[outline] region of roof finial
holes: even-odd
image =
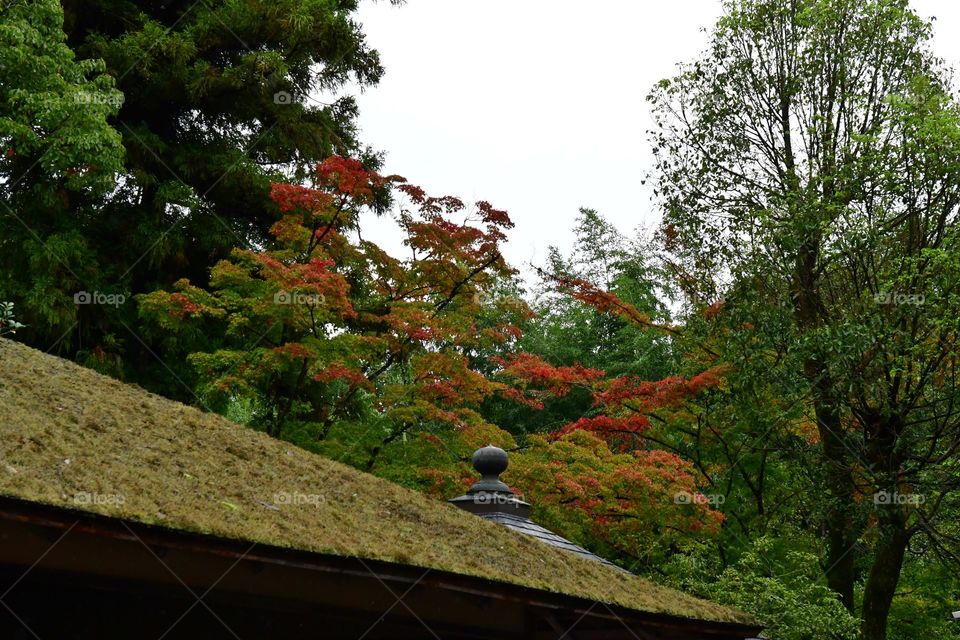
[[[468,493],[472,494],[485,491],[492,492],[513,493],[508,486],[499,479],[499,475],[508,468],[509,460],[507,453],[501,448],[489,444],[477,450],[472,457],[473,467],[482,475],[481,480],[476,483],[469,489]]]
[[[477,450],[472,457],[473,466],[482,476],[480,480],[473,484],[465,495],[450,500],[450,502],[464,509],[478,514],[485,513],[504,513],[526,518],[529,513],[530,505],[518,498],[508,485],[499,479],[499,475],[508,468],[509,461],[507,453],[501,448],[489,444]]]

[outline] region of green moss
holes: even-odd
[[[0,494],[185,530],[309,551],[384,560],[481,577],[616,604],[633,609],[709,620],[753,622],[747,614],[674,591],[557,549],[391,483],[201,411],[165,399],[8,340],[0,339]]]

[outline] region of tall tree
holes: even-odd
[[[943,510],[956,496],[956,478],[949,472],[960,441],[960,416],[955,378],[960,242],[960,114],[949,96],[947,75],[929,52],[930,27],[910,10],[905,0],[730,0],[704,55],[674,78],[660,83],[650,95],[655,110],[656,188],[665,212],[662,236],[692,294],[706,300],[726,295],[728,305],[766,309],[757,322],[781,323],[789,349],[781,364],[796,372],[809,392],[806,406],[817,429],[826,554],[823,567],[829,584],[852,610],[855,584],[863,579],[862,634],[869,640],[885,638],[887,620],[907,546],[913,535],[926,534],[950,555],[941,527]]]
[[[119,292],[127,298],[186,277],[197,283],[206,280],[210,267],[236,246],[260,246],[266,239],[276,211],[269,199],[270,182],[305,177],[319,161],[334,152],[362,156],[369,167],[377,164],[375,155],[359,146],[355,129],[356,105],[350,97],[334,98],[348,81],[361,89],[378,81],[383,71],[377,53],[368,46],[354,16],[356,1],[282,0],[275,2],[238,2],[230,0],[154,2],[139,0],[68,0],[63,3],[68,44],[82,58],[101,59],[122,95],[122,104],[110,122],[121,136],[126,155],[125,165],[108,199],[71,229],[89,252],[77,274],[86,282],[63,281],[59,295],[66,296],[77,289]],[[157,345],[142,345],[134,305],[81,305],[62,317],[47,316],[34,299],[15,299],[28,329],[22,338],[46,347],[65,332],[61,347],[68,352],[123,354],[128,374],[155,385],[167,370],[149,353]],[[51,261],[59,256],[56,242],[41,235]],[[40,226],[37,220],[24,219],[28,227]],[[35,266],[26,275],[39,279]]]
[[[611,375],[635,374],[651,379],[666,377],[673,372],[668,340],[662,333],[648,331],[614,314],[604,313],[556,288],[559,279],[574,279],[589,282],[638,309],[656,323],[667,324],[671,319],[665,302],[669,296],[667,275],[657,267],[649,251],[643,250],[647,240],[639,233],[634,237],[626,237],[601,214],[591,209],[581,208],[574,227],[575,243],[571,252],[565,256],[555,247],[550,248],[546,265],[542,268],[533,306],[537,319],[524,334],[523,348],[559,364],[579,364],[604,370]]]
[[[669,333],[652,331],[615,314],[605,313],[559,289],[560,280],[589,282],[616,296],[650,318],[651,323],[669,324],[670,314],[666,304],[668,275],[657,268],[647,247],[650,240],[639,233],[634,237],[625,236],[601,214],[591,209],[581,208],[574,227],[575,242],[571,251],[565,255],[556,247],[550,247],[547,262],[539,270],[539,280],[534,287],[531,305],[534,314],[522,325],[523,335],[518,344],[518,350],[535,355],[554,365],[563,366],[581,365],[600,370],[611,376],[634,375],[647,380],[662,379],[677,371]],[[547,400],[542,411],[494,399],[485,406],[485,416],[517,435],[536,432],[549,433],[589,412],[594,401],[588,392],[579,388],[564,396]]]
[[[110,76],[105,74],[102,60],[77,60],[65,42],[63,9],[56,0],[4,2],[0,8],[0,265],[0,300],[24,301],[17,308],[31,323],[68,327],[75,313],[72,295],[85,271],[97,263],[84,238],[83,229],[121,169],[123,154],[120,137],[107,120],[116,113],[122,97]]]

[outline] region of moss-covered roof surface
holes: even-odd
[[[547,545],[420,494],[230,422],[224,418],[177,403],[11,341],[0,338],[0,495],[139,521],[148,524],[307,551],[388,561],[480,577],[610,603],[641,611],[714,621],[753,622],[747,614],[681,593]]]

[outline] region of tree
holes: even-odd
[[[717,535],[724,516],[705,500],[697,488],[692,466],[674,454],[655,449],[636,448],[629,452],[612,451],[606,439],[586,429],[576,428],[563,435],[527,437],[523,450],[513,456],[505,478],[524,495],[531,498],[536,521],[588,546],[605,557],[619,560],[633,570],[653,571],[673,552],[690,544]]]
[[[601,369],[614,376],[630,373],[652,379],[667,377],[674,364],[668,341],[661,332],[651,332],[616,315],[599,312],[592,306],[557,288],[559,278],[588,282],[630,304],[657,323],[668,324],[671,316],[664,302],[671,294],[666,289],[668,278],[655,265],[642,237],[626,238],[597,211],[581,208],[574,227],[575,243],[569,256],[563,256],[557,248],[551,246],[547,264],[539,270],[540,278],[534,306],[537,320],[525,334],[523,342],[525,349],[558,364],[580,363],[588,367]]]
[[[855,640],[858,636],[857,620],[842,605],[831,590],[823,584],[816,555],[783,547],[783,541],[760,536],[734,564],[725,568],[704,559],[705,554],[674,555],[667,569],[672,586],[750,612],[764,625],[764,636],[776,640],[810,640],[814,639]],[[709,579],[704,578],[707,573],[712,574]]]
[[[40,324],[68,327],[76,312],[71,295],[96,260],[81,231],[122,167],[123,153],[120,137],[107,121],[116,112],[122,98],[100,60],[77,60],[65,43],[63,12],[58,1],[44,1],[6,2],[0,9],[0,175],[0,255],[4,264],[0,272],[0,298],[19,302],[20,315]]]
[[[103,60],[123,99],[110,117],[126,152],[123,168],[108,197],[86,215],[63,221],[62,230],[85,248],[83,258],[69,264],[80,277],[51,282],[52,295],[68,299],[77,289],[122,294],[127,298],[185,278],[200,283],[208,279],[211,267],[235,246],[258,246],[267,240],[275,212],[269,198],[271,182],[302,179],[322,159],[335,152],[361,156],[369,168],[378,160],[357,141],[353,99],[332,97],[349,81],[361,88],[374,84],[383,72],[377,53],[368,46],[353,16],[357,3],[320,0],[281,0],[277,2],[177,1],[160,3],[131,0],[116,2],[70,1],[63,2],[68,43],[79,57]],[[123,367],[113,373],[132,377],[176,397],[182,390],[165,384],[167,370],[152,354],[159,346],[142,343],[134,305],[82,305],[55,315],[45,313],[38,300],[13,298],[30,328],[22,337],[45,348],[63,335],[58,347],[102,369],[99,358],[83,358],[94,351],[123,357]],[[174,354],[157,353],[182,376]],[[26,272],[33,280],[44,281],[35,264]],[[49,241],[51,255],[63,253],[54,240]],[[28,226],[38,227],[39,221],[25,220]]]
[[[743,307],[762,310],[753,322],[782,326],[788,350],[780,365],[803,381],[819,450],[818,482],[823,500],[823,530],[828,543],[823,566],[829,584],[852,610],[859,566],[865,566],[860,626],[866,639],[883,638],[907,544],[918,533],[936,540],[947,557],[946,540],[937,530],[944,510],[955,498],[956,480],[948,471],[960,438],[954,381],[958,307],[958,231],[956,209],[960,195],[960,114],[948,95],[948,79],[928,50],[930,28],[901,1],[787,0],[729,1],[706,53],[674,78],[660,83],[650,96],[655,112],[656,190],[666,213],[660,235],[694,301],[726,299],[725,309]]]
[[[817,430],[803,412],[803,388],[789,375],[782,375],[777,364],[785,355],[779,326],[772,323],[755,326],[757,315],[753,310],[715,304],[683,313],[678,331],[673,336],[673,349],[683,355],[677,373],[690,376],[723,362],[722,382],[683,402],[684,414],[680,420],[653,421],[645,436],[646,440],[693,463],[698,484],[728,519],[715,545],[718,565],[725,570],[761,536],[773,531],[797,531],[813,512],[809,498],[815,487],[806,472],[813,457],[810,451]],[[816,552],[815,545],[796,547],[804,552]]]
[[[602,370],[609,376],[633,375],[646,380],[662,379],[675,372],[677,365],[669,335],[661,331],[651,331],[616,315],[600,312],[593,306],[557,289],[560,278],[594,283],[632,305],[658,324],[669,325],[670,315],[664,303],[668,293],[662,289],[669,278],[654,266],[644,237],[627,238],[596,211],[581,208],[574,228],[575,243],[571,253],[564,255],[555,247],[550,248],[548,262],[539,270],[539,280],[532,294],[532,317],[520,325],[524,331],[516,350],[535,355],[557,366],[581,365],[588,368]],[[562,397],[546,399],[544,409],[533,409],[515,403],[493,400],[485,407],[485,414],[492,422],[503,425],[518,436],[528,433],[550,433],[590,412],[593,399],[585,390],[576,389]]]
[[[521,488],[528,490],[541,504],[537,515],[574,539],[590,540],[594,547],[638,570],[656,571],[667,550],[675,552],[704,535],[717,535],[724,517],[700,491],[699,470],[651,436],[654,422],[667,431],[690,422],[689,404],[722,384],[726,366],[713,355],[689,376],[672,375],[658,380],[646,380],[635,374],[614,375],[578,364],[555,366],[531,353],[517,353],[497,360],[501,367],[496,376],[510,385],[503,395],[538,410],[578,390],[590,398],[585,409],[544,436],[528,434],[521,441],[521,468],[511,473]],[[658,325],[631,304],[585,280],[553,275],[555,289],[592,308],[596,313],[611,316],[645,331],[679,333],[678,327]]]
[[[482,201],[470,209],[456,197],[432,197],[397,176],[385,177],[364,169],[358,161],[333,156],[317,166],[314,186],[274,184],[271,196],[283,214],[271,228],[272,240],[265,250],[238,249],[212,269],[209,290],[181,279],[172,292],[161,290],[139,298],[142,317],[157,327],[156,337],[178,340],[200,375],[200,394],[211,407],[225,410],[240,397],[253,402],[252,423],[271,434],[335,456],[372,471],[385,447],[420,432],[489,428],[477,409],[486,397],[507,388],[482,373],[478,356],[497,345],[509,345],[519,334],[514,322],[527,311],[518,299],[490,297],[499,278],[513,276],[498,249],[511,222],[507,214]],[[408,259],[395,258],[361,236],[359,213],[375,205],[378,192],[394,186],[408,202],[393,216],[411,253]]]

